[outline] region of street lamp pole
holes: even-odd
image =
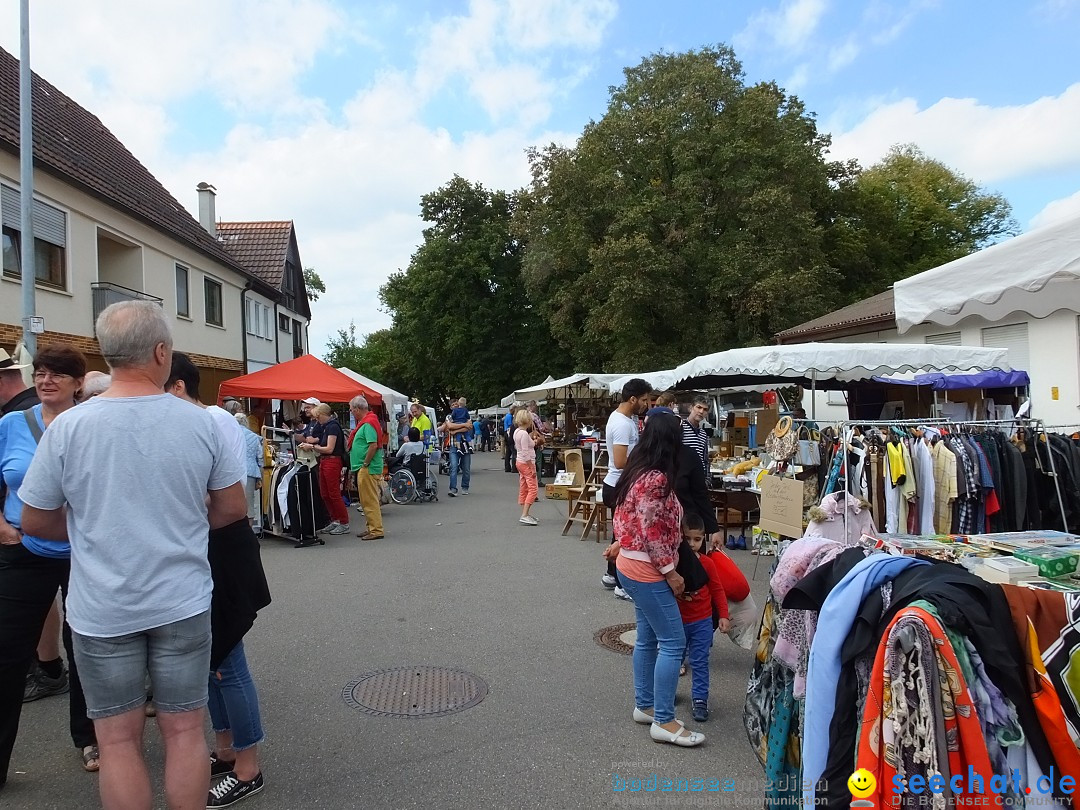
[[[36,335],[31,329],[31,318],[35,316],[36,305],[35,296],[36,291],[35,244],[33,225],[33,143],[31,67],[30,62],[29,0],[21,0],[20,7],[20,171],[21,230],[19,238],[19,255],[22,291],[22,338],[25,349],[33,356],[37,353]]]

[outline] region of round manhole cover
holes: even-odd
[[[489,689],[485,681],[475,675],[459,670],[441,667],[417,666],[418,667],[388,669],[365,674],[345,686],[342,696],[346,703],[352,707],[376,716],[408,718],[437,717],[461,711],[476,705],[487,696]]]
[[[636,623],[614,625],[601,629],[594,634],[594,640],[601,646],[622,654],[632,654],[636,628]]]

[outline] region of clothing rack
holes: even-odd
[[[882,428],[899,427],[910,428],[919,426],[957,428],[984,428],[999,429],[1007,427],[1017,430],[1022,429],[1031,431],[1036,437],[1043,436],[1052,431],[1039,420],[1028,417],[1015,417],[1010,419],[953,421],[946,418],[937,417],[929,419],[881,420],[863,420],[849,419],[838,423],[841,438],[846,444],[853,435],[855,427],[869,426]],[[1050,474],[1052,479],[1064,530],[1068,531],[1069,526],[1060,484],[1052,451],[1048,445],[1047,450],[1050,466]],[[1050,426],[1054,428],[1060,428],[1065,426]],[[845,468],[847,464],[846,458],[844,462]]]

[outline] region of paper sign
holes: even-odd
[[[559,486],[568,486],[573,485],[576,473],[572,471],[562,471],[558,472],[554,481],[554,485]]]
[[[759,525],[763,529],[799,539],[803,533],[803,481],[771,475],[765,475],[759,483],[761,491],[761,505]]]

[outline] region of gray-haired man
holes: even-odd
[[[150,807],[155,802],[142,750],[146,674],[152,678],[159,727],[165,740],[165,797],[170,807],[202,807],[209,791],[210,761],[204,735],[211,644],[209,612],[212,588],[207,552],[208,531],[244,518],[246,510],[240,462],[222,441],[209,413],[162,391],[171,369],[172,339],[168,320],[159,305],[142,300],[113,304],[99,316],[96,326],[99,344],[113,376],[108,391],[58,417],[45,433],[21,488],[24,531],[47,539],[70,539],[72,552],[68,618],[90,717],[94,722],[100,750],[102,803],[106,807]]]

